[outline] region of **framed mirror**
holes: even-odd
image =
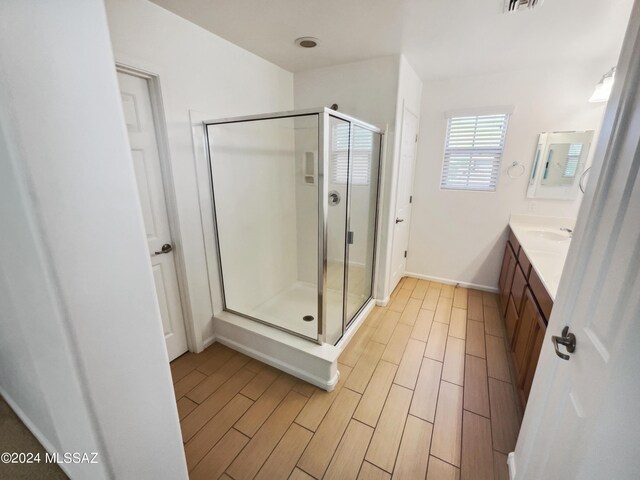
[[[594,132],[590,131],[570,131],[566,132],[540,133],[537,147],[534,156],[530,180],[527,193],[528,198],[571,200],[577,198],[579,190],[579,181],[585,167]]]

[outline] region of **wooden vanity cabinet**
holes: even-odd
[[[553,302],[512,231],[510,231],[504,257],[499,281],[501,308],[504,319],[508,343],[510,347],[516,373],[516,385],[520,394],[523,404],[526,404],[537,365],[545,334],[547,321],[551,312]]]

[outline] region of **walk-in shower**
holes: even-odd
[[[205,122],[212,183],[219,264],[225,310],[272,326],[319,343],[336,344],[352,322],[372,298],[374,270],[381,145],[381,131],[375,127],[333,110],[323,108],[318,109],[225,119]]]

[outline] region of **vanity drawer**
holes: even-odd
[[[512,296],[509,296],[507,308],[505,316],[505,324],[508,342],[511,347],[514,342],[514,338],[518,323],[519,317]]]
[[[534,296],[547,322],[550,316],[553,305],[553,301],[547,291],[534,269],[531,269],[529,277],[529,285]]]

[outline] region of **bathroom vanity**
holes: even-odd
[[[509,226],[509,232],[499,279],[501,306],[501,313],[504,319],[508,345],[510,348],[516,375],[516,384],[522,403],[526,405],[542,346],[547,326],[571,239],[571,233],[574,223],[571,219],[522,216],[512,216]]]

